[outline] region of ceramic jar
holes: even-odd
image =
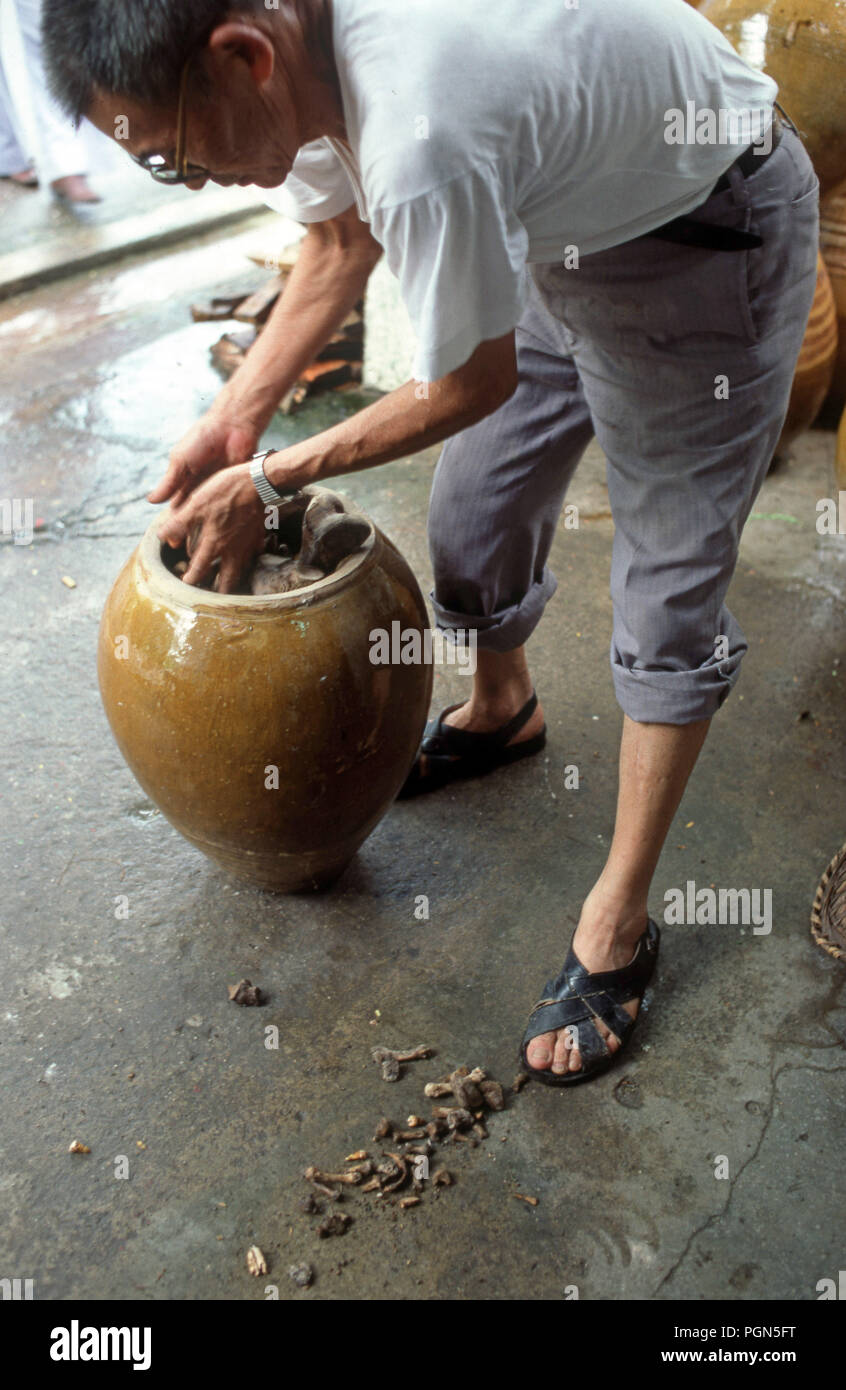
[[[835,471],[839,490],[846,490],[846,409],[844,409],[840,422],[836,440],[836,448]]]
[[[820,210],[820,246],[829,276],[835,303],[838,323],[838,348],[830,396],[835,406],[846,404],[846,194],[833,194],[822,203]]]
[[[806,137],[806,146],[818,176],[823,196],[846,180],[846,0],[815,0],[811,6],[801,0],[707,0],[699,7],[702,14],[719,28],[748,63],[766,71],[779,84],[778,100],[796,126]]]
[[[317,889],[335,880],[388,809],[413,762],[427,715],[432,685],[432,665],[372,664],[373,630],[426,630],[427,611],[416,580],[404,558],[372,522],[365,544],[329,575],[295,592],[260,597],[219,594],[182,583],[164,562],[154,521],[118,576],[104,609],[99,638],[98,671],[103,702],[117,745],[147,795],[190,843],[238,877],[260,888],[289,892]]]
[[[821,408],[831,384],[838,344],[837,319],[833,295],[823,257],[818,252],[816,290],[794,375],[787,414],[777,448],[776,453],[784,453],[797,436],[812,426]]]

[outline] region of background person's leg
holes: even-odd
[[[23,173],[31,169],[31,161],[22,147],[13,117],[13,109],[11,97],[2,64],[0,61],[0,177],[6,178]]]
[[[47,85],[41,57],[41,0],[14,0],[25,53],[32,111],[37,125],[40,148],[37,152],[38,171],[42,183],[50,185],[56,193],[73,202],[97,202],[99,198],[88,185],[85,177],[88,157],[84,142],[80,134],[51,98]]]
[[[449,716],[448,722],[483,733],[502,727],[524,706],[533,689],[524,648],[557,584],[546,563],[569,482],[594,431],[569,348],[568,331],[549,314],[532,284],[529,302],[516,334],[519,381],[515,394],[493,415],[446,441],[434,476],[429,515],[429,539],[435,582],[432,600],[439,628],[477,630],[477,669],[469,702]],[[544,724],[540,706],[515,739],[531,738]]]
[[[538,279],[577,337],[574,355],[608,466],[609,492],[615,524],[611,587],[615,610],[612,662],[616,693],[625,714],[617,814],[611,853],[582,910],[573,949],[591,972],[625,965],[645,924],[649,886],[672,819],[710,723],[735,682],[746,643],[725,602],[743,527],[769,466],[786,411],[792,378],[814,292],[817,236],[815,178],[806,157],[791,135],[753,178],[703,205],[696,218],[760,229],[765,245],[748,258],[641,241],[584,261],[580,272],[541,267]],[[562,1030],[536,1039],[527,1053],[532,1066],[579,1071],[581,1059]],[[599,1025],[613,1051],[617,1042]]]

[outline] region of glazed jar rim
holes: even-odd
[[[376,528],[372,520],[344,494],[337,494],[342,497],[348,514],[363,519],[370,528],[368,536],[359,548],[342,562],[335,571],[318,580],[286,593],[265,595],[235,594],[222,594],[193,585],[187,585],[167,567],[162,558],[162,544],[156,534],[165,512],[158,514],[142,537],[137,550],[138,559],[151,581],[169,597],[192,609],[229,610],[246,608],[255,613],[270,613],[309,605],[347,586],[363,567],[373,563],[376,540]],[[315,485],[309,485],[302,491],[313,496],[327,490]]]

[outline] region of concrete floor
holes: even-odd
[[[159,185],[110,142],[106,141],[108,163],[94,166],[89,181],[101,198],[101,203],[68,205],[55,198],[48,186],[29,191],[0,179],[0,300],[38,288],[63,277],[113,263],[121,256],[140,250],[151,251],[198,235],[213,227],[218,231],[253,216],[265,206],[257,188],[211,188],[200,198],[182,186]],[[291,233],[297,234],[296,224],[287,223]]]
[[[600,451],[592,445],[570,498],[581,506],[582,528],[558,532],[552,561],[562,584],[529,650],[551,731],[547,754],[486,781],[392,809],[333,892],[317,898],[280,898],[243,888],[181,840],[139,790],[112,741],[96,691],[95,642],[100,610],[117,570],[149,519],[144,494],[162,472],[166,452],[218,388],[206,354],[219,326],[189,324],[187,306],[196,295],[256,278],[242,259],[247,233],[81,277],[0,305],[3,495],[33,497],[47,528],[30,546],[0,545],[0,708],[5,733],[2,902],[0,1276],[34,1278],[37,1298],[258,1299],[275,1283],[282,1298],[561,1298],[576,1285],[581,1299],[816,1299],[816,1283],[843,1268],[844,969],[811,944],[807,919],[817,879],[844,838],[844,545],[815,531],[816,499],[833,494],[831,433],[806,435],[791,463],[767,482],[747,531],[730,600],[751,641],[739,688],[720,713],[671,833],[655,880],[652,913],[661,915],[665,889],[686,883],[772,888],[775,921],[770,937],[731,927],[667,927],[650,1004],[624,1064],[596,1083],[564,1094],[529,1085],[491,1125],[487,1143],[447,1155],[457,1182],[408,1212],[353,1196],[349,1234],[322,1243],[299,1206],[306,1163],[330,1167],[370,1140],[375,1119],[422,1109],[422,1083],[464,1061],[511,1082],[526,1014],[547,974],[558,968],[582,898],[601,865],[611,832],[620,717],[608,674],[610,524]],[[348,479],[347,490],[399,544],[429,590],[424,512],[435,452]],[[390,1087],[369,1059],[372,1046],[424,1043],[438,1051]],[[278,426],[269,443],[311,432],[358,404],[340,395]],[[227,1001],[227,985],[247,975],[270,994],[266,1009],[238,1009]],[[437,671],[434,705],[461,698],[466,678]],[[313,1289],[296,1290],[286,1268],[304,1258],[316,1266]],[[270,1276],[252,1280],[244,1256],[253,1241],[267,1254]],[[565,790],[565,766],[580,767],[580,790]],[[418,894],[431,900],[427,923],[413,916]],[[279,1050],[264,1048],[266,1025],[279,1026]],[[130,1180],[115,1179],[117,1156],[128,1156]],[[129,919],[115,919],[116,896],[129,897]],[[67,1154],[74,1138],[91,1146],[89,1157]],[[715,1178],[717,1156],[728,1158],[728,1178]]]

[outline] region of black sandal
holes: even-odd
[[[543,997],[533,1009],[520,1050],[522,1065],[529,1075],[545,1084],[558,1086],[571,1085],[590,1079],[605,1071],[619,1058],[631,1036],[640,1013],[633,1019],[622,1006],[636,997],[640,1004],[656,964],[660,935],[658,925],[649,917],[646,928],[639,940],[632,960],[625,966],[612,971],[589,973],[578,959],[571,945],[563,967],[557,978],[546,983]],[[527,1046],[536,1037],[568,1026],[576,1028],[582,1067],[578,1072],[558,1074],[532,1067],[527,1060]],[[619,1039],[620,1047],[612,1054],[595,1024],[596,1017]]]
[[[462,706],[464,700],[443,710],[438,718],[427,723],[417,758],[397,798],[406,799],[435,790],[454,781],[480,776],[539,752],[546,744],[546,725],[533,737],[508,747],[509,742],[530,719],[538,704],[537,696],[534,691],[526,704],[505,726],[493,732],[482,733],[459,729],[445,723],[445,716]],[[426,771],[422,771],[421,764],[425,757]]]

